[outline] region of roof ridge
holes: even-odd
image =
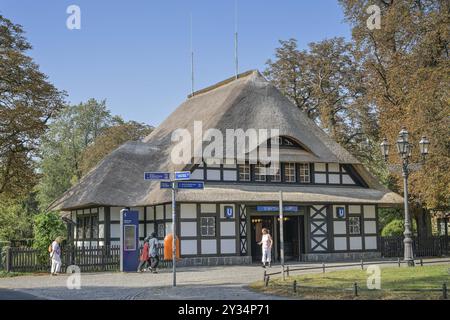
[[[252,70],[247,71],[231,77],[214,84],[199,90],[198,90],[187,96],[188,99],[198,96],[198,95],[206,93],[216,89],[232,82],[236,80],[241,80],[239,79],[245,78],[253,74],[259,73],[260,72],[256,69],[252,69]]]

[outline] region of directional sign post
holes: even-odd
[[[191,171],[183,171],[179,172],[174,172],[171,180],[171,174],[168,172],[144,172],[144,180],[161,180],[160,185],[160,189],[171,189],[172,193],[172,231],[173,235],[172,250],[173,274],[173,287],[176,287],[176,191],[179,189],[204,189],[204,182],[190,181],[183,181],[186,180],[190,180]]]

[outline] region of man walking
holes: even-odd
[[[159,255],[158,248],[159,250],[159,245],[156,233],[154,232],[153,232],[149,241],[149,254],[151,262],[150,269],[151,273],[157,273],[157,267],[159,263]]]

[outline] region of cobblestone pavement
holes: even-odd
[[[247,287],[251,282],[262,280],[264,270],[259,266],[252,265],[248,266],[185,267],[177,269],[177,288],[172,288],[172,275],[171,270],[160,270],[159,274],[143,273],[81,273],[81,290],[69,290],[66,285],[68,276],[64,274],[54,277],[47,275],[32,275],[4,278],[0,278],[0,289],[13,289],[16,294],[22,292],[44,299],[84,299],[88,300],[97,299],[202,299],[223,300],[256,300],[279,299],[278,297],[270,296],[251,291]],[[323,264],[297,264],[296,267],[303,267],[319,266]],[[280,266],[276,265],[266,271],[275,272],[280,271]],[[300,273],[308,273],[321,272],[321,270],[307,270]],[[0,298],[4,300],[8,292],[4,290]],[[327,264],[327,266],[338,266],[343,264]],[[361,268],[354,265],[352,268]],[[393,262],[394,267],[397,262]]]

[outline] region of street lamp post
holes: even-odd
[[[411,221],[408,208],[408,179],[410,171],[409,165],[410,167],[409,158],[410,160],[413,145],[409,141],[409,134],[405,127],[403,127],[396,142],[398,155],[399,155],[402,161],[402,173],[404,185],[404,220],[405,218],[404,227],[404,260],[408,266],[414,266],[413,245],[411,226]],[[423,162],[428,154],[428,148],[430,143],[424,135],[419,143],[420,152],[422,156]],[[390,145],[385,137],[380,145],[382,153],[386,162],[389,155],[389,149]]]

